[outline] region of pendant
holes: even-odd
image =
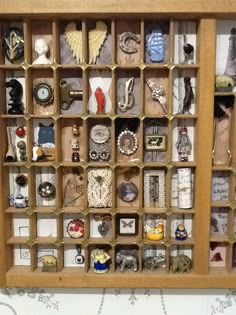
[[[103,238],[106,234],[107,234],[109,230],[109,226],[107,222],[106,221],[102,221],[102,223],[98,225],[98,231]]]
[[[138,141],[137,137],[135,133],[127,129],[120,133],[117,139],[117,144],[119,152],[124,155],[131,155],[135,153],[137,151],[138,147]]]
[[[127,180],[123,182],[118,186],[118,195],[121,200],[125,202],[130,202],[134,201],[137,197],[138,193],[138,189],[136,185],[132,182],[128,180]]]

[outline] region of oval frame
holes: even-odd
[[[128,155],[128,156],[133,154],[137,151],[138,147],[138,139],[135,133],[129,130],[125,130],[120,133],[117,139],[117,144],[119,152],[124,155]],[[129,141],[126,141],[127,140]]]

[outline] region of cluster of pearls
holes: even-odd
[[[100,159],[104,161],[108,161],[110,158],[110,152],[106,150],[99,151],[95,150],[90,150],[89,153],[89,158],[93,161],[98,161]]]

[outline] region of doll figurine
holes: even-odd
[[[96,249],[91,252],[91,256],[93,260],[94,264],[94,272],[99,273],[104,273],[108,272],[109,265],[108,263],[110,259],[110,257],[107,252],[101,249]]]
[[[176,147],[179,155],[179,159],[181,162],[185,162],[188,161],[188,157],[191,153],[192,147],[189,137],[187,133],[187,128],[185,127],[181,127],[179,131],[179,135],[178,139],[176,143]]]
[[[45,39],[44,38],[40,38],[35,41],[35,51],[37,52],[38,56],[38,58],[32,63],[35,64],[50,64],[51,62],[46,56],[46,55],[48,51],[48,45]]]
[[[187,236],[187,232],[185,228],[184,224],[178,224],[178,225],[176,229],[175,234],[176,240],[182,240],[180,241],[186,240]]]

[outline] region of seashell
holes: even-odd
[[[162,31],[160,27],[157,27],[153,29],[151,34],[147,42],[147,51],[150,56],[151,61],[154,62],[162,62],[164,59],[164,40]]]

